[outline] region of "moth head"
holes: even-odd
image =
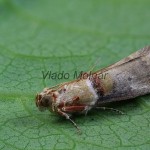
[[[43,94],[44,93],[40,94],[42,93],[38,94],[37,94],[35,99],[36,103],[36,106],[40,109],[38,110],[43,111],[47,109],[51,109],[52,107],[52,99],[51,95]]]

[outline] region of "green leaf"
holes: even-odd
[[[75,71],[89,71],[91,66],[100,58],[100,60],[97,64],[95,70],[99,69],[117,61],[127,56],[133,52],[149,44],[150,38],[150,0],[132,0],[128,1],[112,0],[108,1],[104,0],[75,0],[58,0],[54,1],[46,0],[0,0],[0,95],[0,149],[45,149],[110,149],[149,149],[150,145],[150,96],[145,96],[131,100],[119,103],[114,103],[111,107],[124,111],[127,115],[117,115],[110,111],[95,111],[91,112],[86,116],[79,116],[74,119],[82,131],[82,135],[78,135],[75,128],[67,120],[49,112],[39,112],[36,107],[34,99],[37,92],[40,92],[45,87],[49,87],[67,80],[61,80],[43,79],[42,71],[46,71],[59,72],[63,71],[71,74]],[[74,79],[71,75],[69,80]]]

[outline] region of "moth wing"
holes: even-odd
[[[116,63],[114,63],[114,64],[100,70],[101,73],[113,68],[117,67],[129,62],[134,60],[137,59],[138,59],[146,55],[150,54],[150,46],[147,46],[143,48],[134,53],[133,53],[127,57],[123,59]]]

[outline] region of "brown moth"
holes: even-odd
[[[105,109],[110,109],[115,110],[115,109],[103,107],[98,107],[102,104],[114,101],[126,100],[150,93],[150,46],[143,48],[120,61],[106,68],[100,70],[90,75],[86,78],[82,76],[78,79],[70,82],[66,82],[51,88],[45,88],[41,93],[37,94],[36,99],[36,105],[41,111],[47,109],[60,115],[65,117],[71,121],[77,129],[79,129],[74,121],[69,117],[75,113],[82,113],[86,114],[91,109],[96,107]],[[104,79],[99,76],[103,74],[107,74]]]

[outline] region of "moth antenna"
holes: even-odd
[[[89,67],[92,68],[86,73],[88,73],[92,72],[98,63],[99,61],[100,63],[100,58],[98,58],[95,62],[93,66]]]

